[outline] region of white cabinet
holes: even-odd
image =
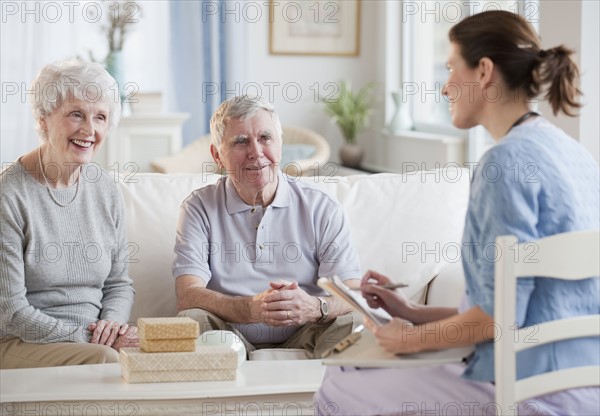
[[[402,131],[397,133],[382,135],[383,155],[382,166],[377,166],[382,170],[405,173],[420,170],[428,170],[456,166],[464,166],[466,155],[466,140],[460,137],[412,131]]]
[[[133,173],[151,171],[150,162],[158,158],[174,154],[182,149],[182,125],[190,115],[186,113],[175,113],[173,114],[134,114],[122,117],[118,126],[115,130],[107,139],[95,158],[95,162],[106,170]]]

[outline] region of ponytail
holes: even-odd
[[[579,78],[579,70],[576,64],[571,57],[574,52],[563,45],[546,50],[540,50],[537,61],[537,65],[534,69],[533,74],[533,81],[538,87],[549,85],[546,93],[544,97],[550,104],[555,115],[560,111],[570,116],[576,116],[576,110],[582,106],[578,101],[578,96],[583,94],[576,84]]]

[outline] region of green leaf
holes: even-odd
[[[340,128],[347,143],[355,143],[356,137],[368,124],[370,114],[372,113],[372,97],[376,84],[370,83],[354,92],[351,87],[344,81],[339,81],[339,90],[336,96],[332,98],[326,98],[320,97],[320,101],[324,104],[324,110]]]

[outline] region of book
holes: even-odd
[[[318,286],[330,293],[330,294],[343,300],[347,303],[354,309],[369,319],[377,325],[383,325],[389,322],[392,318],[384,309],[375,309],[370,307],[365,299],[360,294],[353,291],[340,280],[338,276],[333,276],[332,278],[320,277],[317,282]]]

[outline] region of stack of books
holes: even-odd
[[[210,381],[235,380],[237,371],[237,353],[231,348],[227,346],[197,346],[197,340],[199,333],[199,324],[191,318],[183,317],[175,318],[139,318],[138,327],[141,348],[120,348],[121,373],[124,380],[129,383],[193,381]]]

